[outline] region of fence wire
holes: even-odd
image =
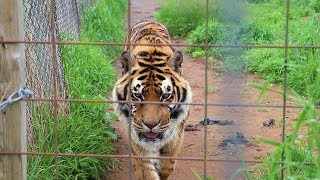
[[[80,29],[81,17],[84,7],[93,5],[95,0],[60,0],[44,1],[24,0],[24,14],[25,40],[10,41],[5,43],[25,43],[26,47],[25,51],[26,59],[26,84],[28,89],[32,89],[35,95],[35,98],[26,99],[29,103],[28,112],[28,142],[32,144],[32,123],[31,102],[36,106],[40,107],[43,101],[55,114],[62,109],[67,109],[68,102],[79,102],[86,103],[90,102],[99,103],[115,103],[114,101],[108,100],[98,100],[68,99],[63,66],[59,45],[64,44],[77,45],[81,44],[86,45],[100,45],[121,46],[129,44],[117,42],[60,42],[59,37],[67,34],[72,35],[76,38],[80,37]],[[247,48],[278,48],[285,49],[285,59],[288,59],[288,48],[320,48],[320,46],[288,46],[289,16],[289,6],[290,0],[287,0],[286,33],[286,39],[284,45],[279,45],[275,46],[269,45],[264,46],[236,45],[218,45],[208,44],[207,35],[208,37],[208,5],[206,11],[206,44],[171,44],[174,46],[193,46],[204,47],[207,49],[214,47]],[[225,106],[248,107],[272,107],[283,108],[283,122],[282,139],[284,142],[285,136],[285,119],[286,108],[302,108],[299,106],[287,106],[286,99],[284,95],[283,105],[251,104],[223,104],[208,102],[207,97],[207,89],[205,91],[205,103],[189,103],[192,105],[205,106],[205,117],[207,117],[207,106]],[[59,153],[57,147],[59,142],[57,141],[55,153],[27,152],[0,152],[0,154],[13,154],[56,156],[56,167],[58,170],[58,166],[57,160],[58,156],[96,157],[101,158],[111,157],[118,158],[147,158],[145,157],[135,157],[131,155],[131,150],[128,155],[75,154]],[[205,128],[204,137],[205,137],[203,158],[184,157],[170,158],[172,159],[198,161],[204,161],[204,177],[207,176],[206,163],[210,161],[223,162],[242,162],[235,160],[220,160],[208,158],[206,154],[207,150],[207,128]],[[130,17],[131,11],[130,0],[128,0],[128,14],[127,18],[128,30],[130,27]],[[206,66],[205,71],[208,72],[208,54],[206,54]],[[286,89],[286,71],[285,69],[284,86]],[[262,161],[244,161],[250,163],[259,163]],[[129,179],[130,177],[132,166],[129,165]],[[57,126],[55,126],[55,136],[57,139]],[[206,86],[207,88],[208,77],[206,73]],[[57,124],[57,115],[55,115],[55,124]],[[157,159],[157,157],[146,157],[148,158]],[[149,102],[140,102],[143,103],[151,103]],[[51,104],[55,104],[53,108]],[[129,140],[131,140],[130,136],[129,132]],[[64,104],[59,106],[57,104]]]

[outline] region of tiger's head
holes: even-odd
[[[189,84],[181,75],[182,54],[177,51],[164,51],[162,47],[149,47],[143,47],[143,50],[137,48],[130,53],[126,51],[122,54],[121,59],[124,71],[124,75],[119,79],[114,88],[113,95],[113,100],[120,101],[130,101],[115,103],[114,106],[115,110],[121,120],[131,124],[131,134],[133,141],[146,150],[156,152],[164,145],[178,135],[178,129],[183,125],[189,109],[188,105],[178,104],[176,103],[190,103],[192,95]]]

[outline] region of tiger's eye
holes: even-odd
[[[164,99],[168,99],[172,96],[171,95],[170,93],[165,93],[167,94],[163,94],[162,97],[163,101]]]
[[[133,96],[137,99],[143,100],[143,98],[142,94],[138,93],[133,93]]]

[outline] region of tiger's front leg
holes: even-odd
[[[157,164],[150,159],[135,158],[134,157],[132,161],[133,163],[135,175],[135,180],[160,180],[160,179],[157,168]],[[133,144],[132,147],[132,152],[134,156],[141,156],[145,157],[158,156],[157,154],[152,154],[145,151],[140,147],[135,144]]]
[[[169,143],[162,148],[161,148],[160,152],[160,156],[167,157],[177,157],[177,155],[179,152],[181,148],[184,133],[183,128],[185,126],[181,125],[181,128],[178,136]],[[160,163],[159,174],[161,180],[167,180],[170,175],[173,171],[175,167],[176,163],[176,160],[174,159],[160,159]]]
[[[154,164],[151,163],[150,159],[136,159],[136,157],[133,161],[134,168],[135,174],[135,180],[160,180],[157,170],[155,168]]]

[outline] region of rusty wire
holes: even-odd
[[[289,25],[290,7],[290,0],[286,0],[286,20],[285,33],[284,48],[285,46],[284,53],[284,68],[283,85],[284,83],[283,92],[283,105],[282,130],[282,144],[285,140],[286,134],[285,128],[286,130],[286,115],[287,97],[287,75],[288,71],[287,67],[288,59],[288,53],[289,35]],[[280,179],[284,179],[284,163],[283,163],[285,159],[284,147],[283,146],[281,157],[282,163],[280,163],[281,174],[280,175]]]
[[[34,152],[20,152],[6,151],[2,151],[1,150],[0,155],[19,155],[40,156],[48,156],[69,157],[85,157],[106,158],[110,158],[127,159],[129,158],[129,154],[113,154],[109,155],[105,154],[91,154],[71,153],[62,153]],[[280,164],[284,162],[278,162],[271,161],[253,160],[247,160],[219,159],[207,159],[206,161],[210,162],[231,163],[243,163],[243,162],[252,164],[267,163],[275,163]],[[204,158],[200,157],[168,157],[162,156],[158,157],[146,156],[131,156],[131,158],[144,159],[170,159],[186,161],[200,161],[204,162]],[[316,164],[305,162],[294,162],[294,163],[302,165],[314,165]]]
[[[132,162],[132,147],[131,134],[132,128],[131,130],[132,125],[131,120],[128,124],[128,133],[129,145],[128,143],[129,152],[128,161],[129,159],[128,168],[128,174],[129,180],[133,179],[132,178],[133,167]],[[129,0],[127,2],[128,7],[127,18],[127,40],[126,44],[127,48],[127,50],[131,55],[131,48],[132,44],[130,38],[131,40],[131,1]],[[130,55],[129,60],[128,64],[130,70],[132,65],[131,62],[131,56]],[[129,91],[128,94],[129,97],[131,97],[131,91]],[[132,99],[129,99],[129,103],[128,101],[127,103],[131,104]],[[131,79],[131,74],[129,71],[129,79]],[[129,113],[130,111],[131,113],[131,106],[127,106],[129,107]],[[131,87],[131,81],[129,81],[129,87]],[[130,113],[130,118],[132,118],[132,114]]]
[[[84,99],[60,99],[40,98],[25,98],[24,101],[36,101],[53,102],[55,101],[60,102],[64,102],[79,103],[83,102],[84,103],[128,103],[128,101],[124,101],[120,100],[118,101],[108,100],[104,100]],[[279,108],[283,108],[283,105],[277,104],[258,104],[260,103],[252,104],[247,104],[241,103],[243,104],[235,103],[217,103],[209,102],[208,101],[207,106],[228,107],[254,107]],[[167,102],[163,102],[143,101],[135,101],[136,104],[163,104],[161,105],[170,104],[186,105],[199,106],[205,106],[205,103],[185,103],[177,102],[173,103]],[[294,105],[287,105],[286,108],[298,109],[302,109],[303,107],[304,106]],[[318,110],[320,107],[318,104],[316,107]]]
[[[205,98],[204,103],[205,103],[204,116],[206,120],[208,117],[208,76],[208,64],[209,52],[208,32],[208,28],[209,10],[209,2],[210,1],[206,0],[206,7],[205,12],[206,16],[205,25],[205,64],[205,83],[204,94]],[[208,142],[207,144],[208,138],[207,136],[208,132],[207,123],[205,123],[204,136],[204,144],[203,146],[204,150],[203,155],[204,161],[203,174],[203,178],[206,179],[207,179],[207,165],[208,151],[207,153],[208,147]]]
[[[243,45],[227,44],[199,44],[177,43],[171,43],[163,45],[162,44],[146,43],[142,44],[138,43],[131,43],[131,45],[148,46],[166,46],[168,45],[178,47],[206,47],[206,46],[210,48],[256,48],[277,49],[286,49],[284,48],[293,49],[320,49],[320,45],[287,45],[289,46],[281,45]],[[19,43],[28,44],[54,44],[61,45],[59,44],[66,45],[89,45],[108,46],[123,46],[128,45],[128,43],[122,42],[92,42],[70,41],[37,41],[15,40],[1,40],[0,38],[0,44],[15,44]]]
[[[57,59],[57,51],[56,47],[57,45],[52,43],[51,46],[52,50],[53,70],[53,84],[54,94],[53,107],[54,127],[54,140],[55,146],[54,150],[55,158],[55,175],[56,179],[59,179],[59,171],[58,166],[59,168],[58,159],[59,148],[58,133],[59,133],[58,128],[58,100],[57,102],[58,97],[58,93],[57,80],[58,80],[57,76],[58,72],[57,68],[58,64]],[[50,12],[51,28],[50,26],[51,32],[51,41],[56,41],[55,22],[56,24],[55,15],[55,0],[51,0],[50,3]]]
[[[129,47],[133,45],[152,46],[163,46],[158,44],[136,44],[128,42],[120,43],[122,42],[81,42],[73,41],[67,42],[57,41],[55,29],[55,0],[51,0],[50,12],[51,24],[51,41],[36,41],[14,40],[8,41],[0,40],[0,44],[14,44],[18,43],[31,44],[50,44],[52,49],[52,56],[54,80],[53,84],[55,92],[53,98],[28,98],[23,100],[28,101],[45,101],[53,103],[54,111],[53,110],[54,118],[54,130],[55,146],[54,153],[36,152],[0,152],[0,155],[7,155],[54,156],[55,158],[55,169],[56,167],[55,175],[58,180],[58,158],[62,156],[75,157],[85,157],[108,158],[120,158],[129,159],[129,179],[131,179],[132,167],[131,162],[132,158],[153,159],[169,159],[192,161],[204,161],[204,178],[207,174],[207,162],[217,162],[242,163],[242,162],[255,164],[265,162],[267,161],[237,160],[228,160],[208,159],[206,152],[207,152],[207,127],[205,124],[205,129],[204,136],[205,140],[204,145],[204,154],[202,158],[192,157],[149,157],[133,156],[131,150],[131,126],[129,125],[129,131],[128,135],[129,141],[129,154],[124,155],[116,154],[112,155],[94,154],[82,154],[60,153],[58,147],[59,143],[58,138],[58,104],[59,102],[104,103],[131,103],[126,101],[99,100],[83,99],[59,99],[57,94],[58,90],[57,83],[57,45],[63,44],[66,45],[87,45],[110,46],[123,46],[125,45]],[[208,76],[207,72],[208,70],[208,54],[207,52],[209,48],[269,48],[284,49],[285,53],[284,68],[284,82],[283,105],[274,104],[276,105],[264,104],[228,104],[208,102],[207,95],[207,88],[205,88],[205,98],[204,103],[175,103],[177,104],[181,104],[197,106],[205,106],[205,117],[207,117],[207,110],[208,106],[240,107],[260,107],[283,108],[282,142],[285,140],[285,124],[286,108],[302,108],[302,106],[293,106],[287,105],[286,91],[287,87],[287,73],[288,49],[320,48],[320,45],[289,45],[288,41],[289,29],[290,0],[286,0],[286,23],[285,40],[284,45],[232,45],[210,44],[208,42],[208,0],[206,0],[206,33],[205,31],[206,41],[204,44],[189,44],[181,43],[177,44],[173,43],[168,45],[180,47],[204,47],[206,51],[205,85],[207,86]],[[127,26],[130,38],[131,3],[130,0],[128,0]],[[284,154],[282,154],[282,162],[277,162],[283,168]],[[284,179],[284,168],[281,169],[281,179]],[[167,104],[162,102],[148,102],[136,102],[139,103],[156,103]],[[297,163],[305,164],[302,161]],[[276,162],[268,162],[272,164]]]

